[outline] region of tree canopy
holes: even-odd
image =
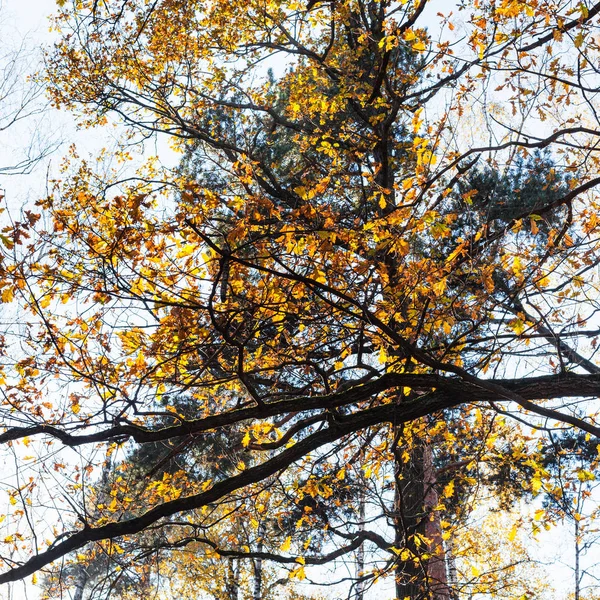
[[[325,566],[343,563],[348,596],[362,598],[367,588],[389,577],[398,598],[543,597],[543,583],[519,576],[517,562],[502,567],[500,553],[478,559],[469,543],[493,554],[498,544],[467,528],[475,507],[487,506],[495,528],[503,526],[490,507],[510,510],[521,497],[538,507],[532,530],[572,516],[594,482],[598,468],[600,368],[597,364],[599,230],[598,3],[544,0],[463,0],[442,6],[429,0],[228,0],[59,0],[54,24],[60,39],[47,55],[45,82],[55,106],[73,111],[84,127],[120,125],[124,133],[119,153],[85,160],[73,149],[47,196],[4,229],[0,298],[19,307],[19,327],[6,328],[2,349],[2,443],[14,456],[15,474],[8,487],[11,532],[4,541],[2,583],[63,569],[54,590],[103,576],[97,597],[138,597],[149,586],[168,596],[160,575],[172,564],[197,575],[179,589],[237,599],[240,586],[254,577],[253,598],[267,597],[287,579],[318,582]],[[181,160],[169,170],[149,150],[152,139],[166,139]],[[528,551],[510,528],[505,534],[521,561]],[[122,168],[141,147],[145,162],[133,173]],[[211,573],[221,572],[227,588],[211,592]]]

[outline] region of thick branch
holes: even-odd
[[[339,417],[333,425],[308,437],[264,463],[248,469],[237,475],[217,483],[207,491],[164,503],[135,518],[113,523],[95,528],[87,527],[28,560],[21,566],[10,569],[0,576],[0,584],[23,579],[52,562],[92,542],[139,533],[163,518],[182,512],[197,509],[220,500],[237,490],[266,479],[285,469],[306,455],[349,434],[381,422],[392,421],[396,423],[409,422],[429,414],[452,406],[458,402],[447,396],[435,394],[409,403],[384,405],[357,413],[349,417]]]
[[[204,492],[164,503],[135,518],[94,528],[87,527],[47,550],[33,557],[21,566],[11,569],[0,576],[0,584],[24,578],[48,564],[91,542],[139,533],[162,518],[186,511],[197,509],[225,498],[228,494],[252,484],[263,481],[288,467],[308,454],[347,435],[374,425],[387,422],[404,423],[472,400],[489,401],[501,401],[521,397],[517,402],[526,409],[541,415],[571,424],[600,437],[600,428],[574,417],[535,404],[530,400],[537,399],[600,395],[600,377],[596,375],[567,375],[495,381],[491,390],[489,385],[484,388],[452,378],[425,376],[435,380],[442,391],[422,395],[410,402],[384,404],[346,416],[337,416],[328,428],[311,435],[267,461],[220,482]],[[403,375],[390,374],[381,378],[377,383],[387,380],[390,388],[394,381],[402,381]]]
[[[270,403],[261,408],[253,407],[235,410],[158,429],[150,429],[130,424],[114,426],[107,430],[85,435],[73,435],[53,425],[39,425],[28,427],[14,427],[0,434],[0,444],[39,434],[45,434],[58,439],[65,445],[70,447],[131,438],[140,443],[156,442],[225,427],[248,420],[265,419],[282,415],[347,406],[367,400],[383,392],[399,387],[409,387],[421,390],[440,390],[457,398],[457,403],[479,401],[500,401],[507,400],[524,401],[564,398],[600,396],[600,375],[566,374],[517,379],[482,380],[472,377],[468,383],[457,377],[444,377],[431,374],[388,373],[373,381],[340,392],[322,396],[304,396],[289,400]],[[582,427],[579,419],[576,426]]]

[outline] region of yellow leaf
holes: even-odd
[[[534,518],[536,521],[540,521],[545,515],[546,514],[544,509],[537,509],[534,514]]]
[[[580,470],[579,470],[577,474],[577,478],[582,482],[589,481],[593,481],[597,478],[595,476],[592,472],[582,469]]]
[[[117,544],[113,543],[112,546],[115,551],[119,554],[123,554],[124,553],[124,549],[120,546]]]
[[[290,572],[290,578],[296,578],[299,580],[304,580],[306,576],[305,573],[304,566],[301,566],[296,569]]]
[[[523,266],[522,262],[518,256],[515,256],[513,260],[512,267],[512,269],[514,273],[517,278],[522,278]]]
[[[285,540],[280,547],[280,551],[283,552],[287,552],[290,550],[291,544],[291,536],[288,536]]]
[[[400,558],[400,560],[404,561],[409,560],[414,557],[412,552],[407,548],[402,548],[402,549],[391,546],[390,550]]]
[[[294,192],[299,195],[302,199],[306,199],[308,195],[307,188],[303,186],[297,186],[299,187],[294,188]]]
[[[196,250],[197,246],[193,244],[186,244],[181,248],[177,254],[177,258],[182,258],[188,256],[194,252]]]
[[[437,296],[441,296],[444,292],[446,288],[447,282],[447,278],[444,277],[439,279],[433,284],[432,288],[435,293]]]
[[[514,332],[518,335],[521,335],[525,330],[525,323],[520,318],[516,318],[509,321],[509,325]]]
[[[314,279],[319,283],[324,284],[328,283],[324,273],[318,269],[316,269],[315,271],[315,275]]]
[[[472,566],[471,569],[471,573],[473,577],[477,577],[480,576],[481,572],[482,571],[475,566]]]
[[[518,530],[516,522],[511,529],[508,535],[508,539],[510,542],[514,541],[515,538]]]
[[[453,496],[454,492],[454,480],[451,480],[445,487],[443,491],[443,496],[446,498],[450,498]]]
[[[448,257],[447,256],[446,262],[451,262],[464,251],[464,244],[461,243],[455,248],[453,252],[452,251]]]

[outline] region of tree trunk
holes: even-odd
[[[82,565],[77,565],[78,571],[75,584],[75,592],[72,600],[83,600],[83,595],[88,578],[86,568]]]
[[[228,561],[227,586],[227,593],[229,600],[238,600],[239,596],[239,575],[240,567],[239,560],[234,558],[229,558]]]
[[[364,600],[364,595],[365,581],[361,578],[364,576],[365,560],[364,541],[359,547],[357,551],[357,556],[356,575],[357,579],[356,592],[356,600]],[[365,528],[365,482],[361,476],[361,482],[359,496],[359,530],[362,534]]]
[[[575,520],[575,572],[575,581],[574,600],[580,600],[580,559],[579,528],[579,522]]]
[[[253,600],[261,600],[262,584],[262,558],[257,558],[253,562],[254,572]],[[264,522],[261,522],[258,527],[258,531],[257,552],[262,552],[263,548],[263,540],[265,533],[265,527]]]
[[[425,584],[427,575],[423,562],[416,559],[420,552],[415,537],[422,533],[422,518],[424,494],[423,481],[423,466],[422,447],[414,447],[407,462],[403,457],[403,448],[396,445],[395,452],[395,487],[394,520],[395,535],[394,546],[399,552],[395,577],[396,597],[401,600],[408,598],[412,600],[424,600],[428,597]]]
[[[426,443],[423,448],[424,494],[425,522],[425,535],[430,541],[429,551],[434,555],[427,562],[427,572],[429,585],[432,592],[432,597],[436,600],[450,600],[451,596],[449,588],[441,524],[439,511],[434,510],[440,500],[435,486],[437,482],[433,462],[433,455],[431,445]]]
[[[450,541],[446,546],[446,557],[448,577],[448,582],[451,600],[459,600],[458,595],[458,576],[453,545]]]
[[[419,442],[411,450],[407,461],[403,458],[404,448],[397,444],[394,452],[396,465],[395,482],[395,502],[394,513],[395,541],[394,545],[400,553],[396,571],[396,597],[402,600],[451,600],[439,513],[434,510],[439,501],[435,486],[436,480],[431,445]],[[420,536],[430,539],[430,546],[427,550],[435,555],[426,561],[420,557],[425,549]],[[401,432],[398,432],[396,438],[401,440]]]

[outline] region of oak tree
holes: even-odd
[[[128,148],[157,135],[186,157],[181,168],[168,171],[151,158],[132,177],[72,154],[52,190],[3,237],[2,301],[19,301],[26,314],[19,360],[4,347],[2,444],[33,446],[39,458],[27,460],[16,450],[19,472],[8,490],[12,511],[6,544],[31,555],[5,554],[0,583],[30,576],[59,560],[83,561],[90,544],[118,570],[139,567],[150,551],[174,557],[185,547],[228,561],[273,561],[296,579],[320,577],[310,566],[357,560],[349,590],[360,597],[366,586],[392,576],[397,597],[448,599],[459,593],[449,575],[450,540],[468,507],[466,491],[487,482],[508,498],[510,489],[558,497],[561,480],[540,451],[557,430],[580,430],[589,440],[600,436],[594,400],[600,392],[600,367],[596,366],[598,134],[598,4],[541,0],[463,0],[438,12],[430,0],[299,2],[273,1],[80,0],[61,3],[56,25],[62,37],[48,57],[48,86],[55,104],[75,111],[84,125],[101,125],[118,118],[126,132],[118,161],[128,162]],[[231,443],[215,474],[197,466],[199,451],[219,436]],[[51,502],[62,507],[59,524],[50,531],[39,529],[39,509]],[[96,488],[108,455],[121,470],[100,500]],[[135,463],[159,447],[150,476],[140,476]],[[60,480],[61,490],[43,488],[51,477]]]

